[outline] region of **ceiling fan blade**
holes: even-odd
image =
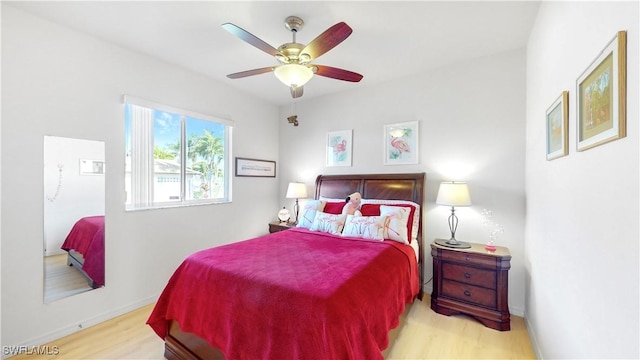
[[[303,94],[303,86],[299,86],[297,87],[291,87],[290,89],[292,97],[293,98],[298,98],[302,96]]]
[[[274,67],[264,67],[266,68],[262,68],[244,71],[227,75],[227,77],[231,79],[235,79],[242,78],[250,76],[257,75],[269,72],[271,72],[276,68]]]
[[[317,75],[345,81],[355,82],[359,82],[363,77],[363,75],[350,71],[338,68],[328,66],[320,65],[312,65],[312,71],[314,67],[315,69],[314,73]]]
[[[257,48],[273,56],[280,53],[277,49],[245,30],[231,23],[226,23],[222,25],[223,28],[232,34]]]
[[[346,39],[353,31],[346,23],[341,22],[334,25],[325,31],[313,40],[302,50],[301,54],[307,53],[313,60],[332,49]]]

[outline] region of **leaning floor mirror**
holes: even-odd
[[[104,159],[105,149],[104,142],[52,136],[44,136],[44,143],[44,262],[44,302],[47,303],[104,286],[105,258],[104,214],[105,204],[105,164]]]

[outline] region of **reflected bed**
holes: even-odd
[[[76,222],[60,248],[67,251],[67,265],[75,267],[78,270],[87,278],[89,285],[93,288],[98,288],[104,285],[104,216],[93,216],[82,218]]]

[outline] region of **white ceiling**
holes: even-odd
[[[291,33],[284,27],[284,19],[293,14],[305,20],[305,26],[297,34],[297,42],[306,44],[335,23],[345,21],[353,30],[351,36],[333,49],[312,62],[354,71],[365,76],[361,82],[353,83],[316,76],[304,88],[304,96],[297,101],[371,85],[437,68],[448,63],[524,47],[536,15],[540,1],[391,1],[387,2],[371,1],[128,1],[26,1],[2,2],[127,48],[132,49],[207,76],[278,105],[288,104],[293,101],[287,88],[270,73],[234,80],[226,78],[227,74],[279,64],[273,57],[235,37],[221,27],[222,23],[230,22],[246,30],[274,47],[292,41]]]

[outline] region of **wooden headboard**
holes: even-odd
[[[423,203],[425,186],[425,173],[417,173],[395,174],[365,174],[343,175],[319,175],[316,180],[315,194],[315,198],[323,197],[328,198],[346,199],[347,196],[355,192],[360,192],[363,199],[374,199],[407,200],[415,202],[421,206],[421,211],[425,208]],[[419,299],[422,299],[422,286],[424,286],[422,236],[422,217],[420,213],[420,218],[418,230],[419,250],[418,262],[420,281],[420,288]]]

